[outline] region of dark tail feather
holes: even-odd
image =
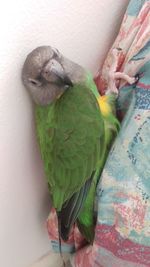
[[[61,238],[65,241],[67,241],[69,236],[70,230],[72,226],[76,220],[81,210],[85,200],[88,192],[90,188],[94,173],[94,171],[90,179],[88,179],[82,188],[78,192],[74,193],[72,197],[67,201],[64,204],[61,211],[57,213],[59,224],[58,223],[59,230],[59,234]]]
[[[77,224],[78,222],[78,226],[79,230],[89,243],[92,244],[94,240],[95,232],[94,222],[93,221],[93,225],[88,226],[82,225],[78,220]]]
[[[62,252],[61,238],[61,231],[60,233],[61,225],[61,221],[58,215],[58,235],[59,241],[58,239],[59,243],[59,252],[63,262],[63,267],[66,267],[66,265]]]

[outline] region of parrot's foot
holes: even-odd
[[[127,74],[123,72],[119,72],[115,70],[117,70],[118,62],[119,52],[120,54],[121,49],[115,48],[113,48],[112,51],[112,63],[109,70],[108,77],[108,89],[106,90],[106,94],[110,94],[112,93],[116,95],[117,98],[118,94],[119,81],[122,80],[126,81],[128,84],[132,85],[136,85],[138,81],[139,78],[137,74],[135,77],[132,77]]]
[[[125,81],[131,85],[133,84],[137,81],[137,77],[132,77],[122,72],[115,72],[114,75],[114,79],[118,80],[121,79]]]
[[[122,72],[113,72],[115,73],[110,72],[109,75],[109,79],[108,88],[106,92],[106,94],[110,94],[112,93],[116,95],[117,98],[118,94],[117,82],[122,79],[123,80],[127,82],[128,84],[132,85],[136,85],[139,79],[139,77],[137,74],[135,77],[131,77],[128,75]]]

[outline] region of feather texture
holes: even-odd
[[[113,141],[119,130],[119,123],[114,114],[115,108],[115,98],[110,96],[100,99],[95,85],[91,76],[87,76],[88,78],[85,84],[78,84],[69,89],[53,104],[45,106],[36,106],[36,117],[37,133],[39,141],[41,153],[44,164],[47,180],[52,194],[53,206],[57,209],[59,233],[64,240],[67,240],[71,226],[77,219],[79,229],[89,242],[92,242],[94,235],[94,228],[95,224],[94,213],[94,202],[97,184],[100,178],[100,175],[103,168],[109,151]]]
[[[83,85],[76,85],[72,88],[69,88],[67,92],[54,103],[43,107],[39,106],[36,107],[36,117],[38,138],[39,140],[41,152],[44,163],[47,179],[52,191],[53,204],[57,211],[61,211],[63,204],[76,192],[82,187],[92,174],[96,167],[100,157],[102,140],[104,135],[104,128],[103,121],[96,97],[89,88],[82,84]]]

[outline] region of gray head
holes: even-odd
[[[83,68],[64,57],[58,50],[53,48],[49,46],[41,46],[32,51],[27,57],[24,64],[22,72],[22,79],[23,83],[27,89],[30,93],[34,101],[38,104],[42,105],[46,105],[51,103],[58,99],[62,94],[76,83],[83,80],[85,77],[85,72]]]

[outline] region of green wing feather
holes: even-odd
[[[92,91],[85,85],[76,85],[72,88],[69,88],[54,104],[42,107],[38,106],[36,108],[36,119],[37,131],[42,157],[44,163],[47,179],[51,189],[52,194],[53,204],[57,211],[61,210],[63,204],[76,192],[80,189],[91,176],[96,167],[100,157],[101,149],[101,144],[103,144],[104,132],[104,124],[96,98]]]
[[[96,221],[94,209],[95,198],[96,192],[96,188],[100,178],[101,173],[104,167],[109,152],[114,140],[118,133],[120,129],[120,124],[115,115],[115,109],[116,97],[113,95],[109,95],[108,99],[108,103],[111,109],[110,113],[103,117],[104,123],[104,135],[103,144],[101,144],[101,151],[104,151],[101,154],[96,170],[95,174],[93,178],[89,192],[84,203],[84,205],[78,217],[78,225],[79,229],[85,237],[90,243],[92,243],[94,239],[95,221]]]

